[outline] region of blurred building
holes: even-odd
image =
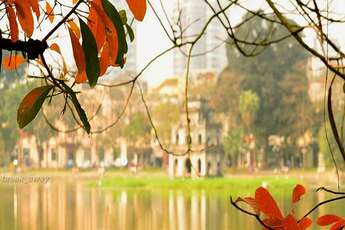
[[[168,156],[168,173],[170,177],[192,177],[215,176],[221,176],[224,165],[224,153],[221,146],[221,128],[220,124],[214,122],[212,116],[212,110],[207,105],[205,101],[198,99],[193,99],[189,101],[189,111],[191,130],[191,135],[192,149],[191,153],[186,153],[187,147],[187,137],[188,133],[186,125],[186,113],[181,110],[179,122],[173,125],[171,132],[171,142],[170,149],[174,152]]]
[[[210,71],[216,74],[220,73],[226,65],[227,61],[226,56],[226,47],[224,41],[226,37],[224,29],[217,19],[214,19],[208,27],[205,34],[194,47],[192,55],[196,55],[191,60],[190,71],[193,75],[205,71]],[[182,42],[189,41],[195,38],[200,32],[212,14],[212,12],[206,4],[202,4],[197,0],[175,0],[174,11],[176,18],[180,17],[182,30],[185,30],[183,34]],[[187,59],[186,55],[188,52],[188,46],[186,46],[175,50],[173,59],[174,63],[174,75],[181,76],[185,75]],[[210,0],[211,4],[217,9],[216,0]]]
[[[46,140],[40,143],[35,135],[21,131],[21,137],[16,145],[13,158],[19,160],[21,166],[39,168],[70,168],[74,167],[83,168],[101,167],[124,166],[130,166],[134,158],[136,161],[136,165],[141,165],[148,164],[150,158],[151,150],[149,141],[140,145],[142,148],[137,148],[122,136],[121,129],[124,125],[128,124],[130,115],[138,112],[143,113],[143,107],[139,106],[128,106],[125,114],[114,126],[111,126],[118,118],[121,114],[121,110],[128,95],[130,86],[117,88],[98,88],[89,90],[84,86],[83,97],[79,97],[81,103],[89,118],[93,131],[100,132],[97,134],[88,135],[82,128],[74,130],[77,126],[71,114],[65,114],[62,119],[51,120],[52,124],[61,131],[49,135]],[[125,76],[121,76],[121,81],[129,80]],[[146,85],[143,81],[143,90],[147,89]]]

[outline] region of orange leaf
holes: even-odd
[[[56,52],[61,54],[61,51],[58,44],[54,43],[50,46],[50,49],[56,51]]]
[[[283,229],[283,224],[281,219],[273,218],[266,218],[268,219],[264,219],[263,222],[266,225],[274,229],[284,230]],[[264,229],[266,230],[266,228]]]
[[[17,21],[16,18],[16,14],[12,7],[11,6],[7,6],[6,9],[10,27],[10,33],[12,42],[16,42],[18,39],[18,34],[19,34]]]
[[[311,226],[312,222],[312,220],[310,218],[306,217],[307,218],[303,218],[298,224],[299,228],[302,230],[304,230]]]
[[[146,12],[147,7],[146,2],[146,0],[127,0],[128,5],[136,20],[142,21],[144,19]]]
[[[31,37],[34,29],[34,23],[32,14],[29,3],[28,1],[16,0],[14,2],[17,12],[17,17],[20,24],[27,37]]]
[[[292,198],[292,202],[295,203],[299,201],[302,195],[304,195],[306,192],[305,187],[299,184],[297,184],[294,189],[293,191]]]
[[[283,219],[283,218],[282,214],[277,205],[275,201],[268,191],[265,188],[261,187],[257,189],[255,195],[255,199],[258,205],[260,211],[261,211],[265,214],[270,218],[274,218]]]
[[[80,29],[74,21],[68,21],[68,23],[70,27],[76,36],[77,36],[78,40],[80,39]]]
[[[297,221],[293,215],[289,214],[283,221],[283,225],[285,230],[298,230],[300,229],[297,223]]]
[[[30,0],[28,1],[31,6],[32,9],[36,15],[37,19],[38,19],[40,15],[40,11],[39,7],[38,0]]]
[[[101,49],[106,39],[105,25],[102,18],[101,18],[100,14],[103,9],[100,9],[100,6],[97,4],[93,2],[91,2],[90,13],[89,11],[88,21],[88,25],[96,41],[98,51]]]
[[[109,47],[109,64],[111,64],[115,63],[117,57],[118,51],[118,37],[117,32],[112,22],[109,17],[108,17],[104,11],[103,7],[99,4],[93,4],[94,9],[97,13],[99,17],[100,21],[104,22],[105,30],[106,42],[108,43]]]
[[[22,64],[26,61],[23,57],[22,55],[9,55],[4,58],[2,62],[2,66],[7,70],[14,70],[16,69]]]
[[[46,12],[48,16],[48,20],[49,19],[52,24],[54,20],[54,18],[53,9],[49,3],[47,1],[46,4]]]
[[[259,214],[260,211],[258,207],[258,204],[257,204],[255,199],[251,197],[240,198],[240,197],[235,201],[237,202],[242,201],[240,202],[244,202],[250,206],[251,206],[251,208],[256,212],[254,213]]]
[[[75,78],[75,82],[78,83],[83,83],[87,81],[87,76],[85,71],[82,72],[77,74],[77,76]]]
[[[337,222],[329,229],[332,230],[340,230],[344,228],[345,226],[345,220],[341,220]]]
[[[321,226],[325,226],[336,222],[340,220],[341,220],[343,219],[335,215],[333,215],[327,214],[329,215],[325,215],[318,218],[317,223],[317,224]]]
[[[100,59],[100,76],[104,75],[106,72],[106,71],[110,64],[109,55],[109,46],[107,42],[103,47]]]
[[[81,83],[85,82],[87,78],[84,78],[84,75],[86,71],[86,66],[84,57],[84,53],[83,49],[76,36],[70,28],[69,27],[69,32],[71,40],[73,52],[74,60],[75,58],[76,65],[78,69],[78,73],[76,81],[77,83]]]

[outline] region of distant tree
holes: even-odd
[[[240,93],[239,93],[242,89],[241,85],[243,80],[243,76],[233,71],[227,66],[220,74],[217,81],[214,92],[213,96],[210,97],[210,105],[216,112],[221,113],[231,114],[233,116],[237,116],[239,113],[239,97]]]
[[[256,94],[260,99],[260,106],[256,118],[253,123],[260,142],[267,151],[267,139],[269,135],[276,134],[291,136],[298,136],[310,123],[314,111],[306,106],[311,104],[308,94],[308,82],[306,72],[307,54],[293,38],[288,38],[278,44],[273,44],[264,48],[256,47],[258,55],[252,58],[244,57],[240,54],[236,46],[230,42],[227,49],[228,59],[228,68],[236,74],[242,76],[243,80],[240,85],[241,90],[250,90]],[[286,29],[277,25],[272,25],[256,16],[253,17],[249,12],[244,18],[252,17],[250,21],[236,31],[238,38],[260,43],[266,39],[267,34],[271,34],[272,39],[284,36],[287,32]],[[243,49],[249,51],[254,47],[246,45],[242,45]],[[294,124],[293,128],[286,124]]]
[[[124,137],[126,137],[131,143],[135,145],[139,143],[138,142],[142,143],[149,140],[150,136],[151,127],[145,118],[145,115],[141,113],[135,113],[137,114],[133,114],[129,120],[129,123],[124,127],[123,132]]]
[[[156,126],[157,131],[159,135],[164,142],[169,143],[171,135],[171,131],[172,125],[176,123],[179,119],[179,108],[176,104],[170,103],[166,102],[168,103],[161,103],[155,107],[153,108],[152,112],[154,115],[154,119],[157,125]]]
[[[243,139],[244,133],[242,128],[233,128],[235,129],[231,129],[228,133],[227,136],[224,137],[223,141],[224,151],[227,156],[231,158],[231,166],[235,166],[236,163],[238,167],[242,166],[240,164],[241,151],[243,148]]]
[[[258,96],[253,92],[249,90],[248,90],[241,92],[239,100],[239,108],[241,116],[241,118],[243,122],[247,132],[250,132],[250,130],[254,120],[255,120],[256,114],[258,112],[260,104],[260,100]]]
[[[344,170],[344,164],[340,163],[342,162],[342,158],[338,148],[337,148],[335,140],[332,137],[331,129],[329,124],[327,121],[321,125],[317,136],[317,142],[319,147],[319,151],[325,161],[326,167],[333,168],[334,166],[334,162],[332,157],[332,153],[335,161],[336,162],[338,162],[337,165],[339,168]],[[342,118],[338,117],[338,121]],[[326,129],[327,131],[327,138],[326,135]]]

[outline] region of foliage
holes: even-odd
[[[325,215],[318,218],[317,223],[319,226],[323,226],[332,225],[330,228],[330,230],[343,229],[345,226],[345,218],[340,217],[335,215],[331,215],[327,214],[329,215]]]
[[[296,218],[292,210],[288,215],[284,217],[277,204],[267,189],[261,187],[256,190],[254,198],[250,197],[243,198],[238,198],[234,203],[243,202],[252,207],[257,216],[260,216],[260,213],[264,213],[265,217],[266,218],[261,221],[266,229],[273,229],[296,230],[304,230],[309,228],[312,223],[311,219],[307,218],[302,218],[299,222]],[[294,204],[298,202],[301,196],[305,194],[305,190],[303,186],[299,185],[296,185],[293,191],[292,196],[292,203]]]
[[[341,162],[342,160],[341,155],[338,148],[336,148],[336,144],[334,139],[332,137],[330,126],[328,122],[325,122],[320,126],[319,131],[317,137],[317,141],[319,148],[320,153],[324,156],[326,167],[334,167],[334,162],[332,157],[332,153],[336,162]],[[338,163],[337,166],[341,168],[345,166],[344,165]],[[327,131],[327,137],[326,134],[326,129]]]
[[[242,128],[235,128],[230,130],[226,137],[224,137],[223,142],[224,150],[225,154],[236,157],[240,152],[243,145],[243,139],[244,133]]]
[[[210,105],[216,112],[221,113],[226,113],[232,115],[239,115],[238,107],[239,108],[238,102],[239,104],[239,98],[243,77],[241,74],[235,73],[228,67],[222,71],[219,76],[215,87],[214,94],[210,99]]]
[[[243,57],[238,51],[237,47],[230,43],[228,46],[228,68],[237,76],[242,76],[243,79],[237,89],[237,94],[242,91],[250,90],[256,94],[260,99],[259,106],[256,117],[253,122],[259,143],[267,150],[267,140],[270,135],[281,135],[295,139],[313,125],[313,106],[305,106],[311,104],[308,95],[308,81],[306,75],[305,63],[308,56],[293,38],[288,38],[278,44],[272,44],[261,49],[257,56],[253,57]],[[236,31],[237,36],[248,41],[261,41],[265,39],[265,35],[271,33],[272,39],[283,36],[288,32],[277,24],[271,25],[268,21],[264,22],[257,16],[253,16],[248,13],[244,18],[251,17],[251,20]],[[253,47],[249,45],[242,45],[242,49],[251,50]],[[297,147],[294,141],[292,144]],[[293,124],[293,128],[292,126],[285,124]],[[247,31],[253,31],[248,34]]]
[[[145,115],[141,113],[137,113],[132,116],[131,117],[129,123],[124,128],[123,133],[125,137],[133,143],[136,144],[136,142],[144,139],[148,137],[150,133],[151,129],[150,125],[145,120]]]
[[[248,90],[241,92],[239,100],[239,108],[242,120],[245,125],[246,128],[249,129],[251,125],[255,118],[256,113],[259,109],[260,101],[259,97],[253,92],[251,90]]]
[[[166,141],[170,141],[171,131],[172,125],[176,123],[178,121],[179,117],[179,110],[178,106],[172,103],[167,102],[165,103],[161,103],[155,107],[154,107],[152,113],[153,111],[155,121],[157,124],[157,130],[162,140]]]
[[[91,129],[88,118],[78,99],[74,90],[74,85],[88,82],[91,88],[96,86],[99,76],[104,75],[109,67],[123,67],[125,63],[125,56],[128,50],[125,29],[131,42],[134,38],[134,33],[127,21],[126,11],[119,12],[108,0],[95,0],[91,1],[79,0],[73,0],[71,6],[55,1],[53,6],[47,1],[32,0],[28,1],[17,1],[1,1],[4,7],[0,10],[1,18],[7,18],[5,27],[9,28],[8,32],[1,31],[0,37],[3,49],[21,51],[23,55],[12,55],[5,57],[2,61],[2,66],[7,70],[14,70],[27,61],[41,72],[36,78],[44,79],[45,84],[41,88],[32,90],[23,100],[17,114],[18,123],[21,129],[31,122],[36,116],[47,98],[52,98],[61,94],[65,94],[65,101],[71,101],[86,132],[90,133]],[[66,65],[65,56],[61,51],[59,44],[55,43],[48,45],[47,40],[58,30],[63,30],[64,28],[68,30],[77,72]],[[129,8],[137,20],[142,21],[146,13],[146,0],[127,0]],[[50,25],[44,25],[44,31],[49,31],[44,38],[37,40],[31,39],[37,30],[42,29],[43,25],[50,22]],[[45,57],[46,51],[58,57],[60,61],[48,62]],[[43,20],[46,15],[49,21]],[[3,52],[0,48],[0,56]],[[67,9],[67,13],[62,13]],[[44,90],[39,93],[40,89]],[[57,11],[61,10],[61,14]]]
[[[296,204],[306,192],[304,186],[297,184],[293,190],[292,197],[292,204],[293,206],[289,214],[284,217],[276,202],[267,189],[263,187],[256,188],[255,197],[247,197],[243,198],[239,197],[236,201],[231,200],[232,205],[239,210],[248,215],[254,216],[265,229],[276,230],[304,230],[309,228],[312,224],[312,220],[307,216],[320,207],[328,203],[343,199],[345,198],[344,193],[333,191],[322,187],[317,190],[318,191],[322,190],[333,194],[334,195],[338,195],[338,197],[323,201],[318,204],[309,211],[302,217],[299,219],[296,218],[293,208]],[[331,230],[342,229],[345,225],[345,220],[342,218],[335,215],[331,215],[327,214],[318,218],[317,223],[320,226],[326,226],[332,224]],[[237,205],[241,202],[243,202],[252,208],[254,212],[249,212]],[[264,219],[262,219],[262,214],[264,215]]]

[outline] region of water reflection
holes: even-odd
[[[229,205],[228,196],[223,193],[209,193],[205,191],[190,191],[186,192],[173,190],[169,191],[127,190],[105,191],[87,188],[80,182],[54,182],[44,185],[31,184],[27,185],[1,185],[0,190],[0,229],[57,229],[62,230],[66,229],[85,230],[101,229],[138,230],[160,230],[164,229],[173,230],[184,230],[229,229],[261,229],[253,219],[239,213]],[[314,204],[327,198],[324,193],[313,193],[304,199],[301,205],[295,207],[295,212],[301,214],[310,209]],[[319,213],[331,212],[344,215],[344,201],[320,208]],[[289,211],[290,205],[290,197],[281,195],[278,200],[283,210]],[[315,213],[314,217],[319,214]]]

